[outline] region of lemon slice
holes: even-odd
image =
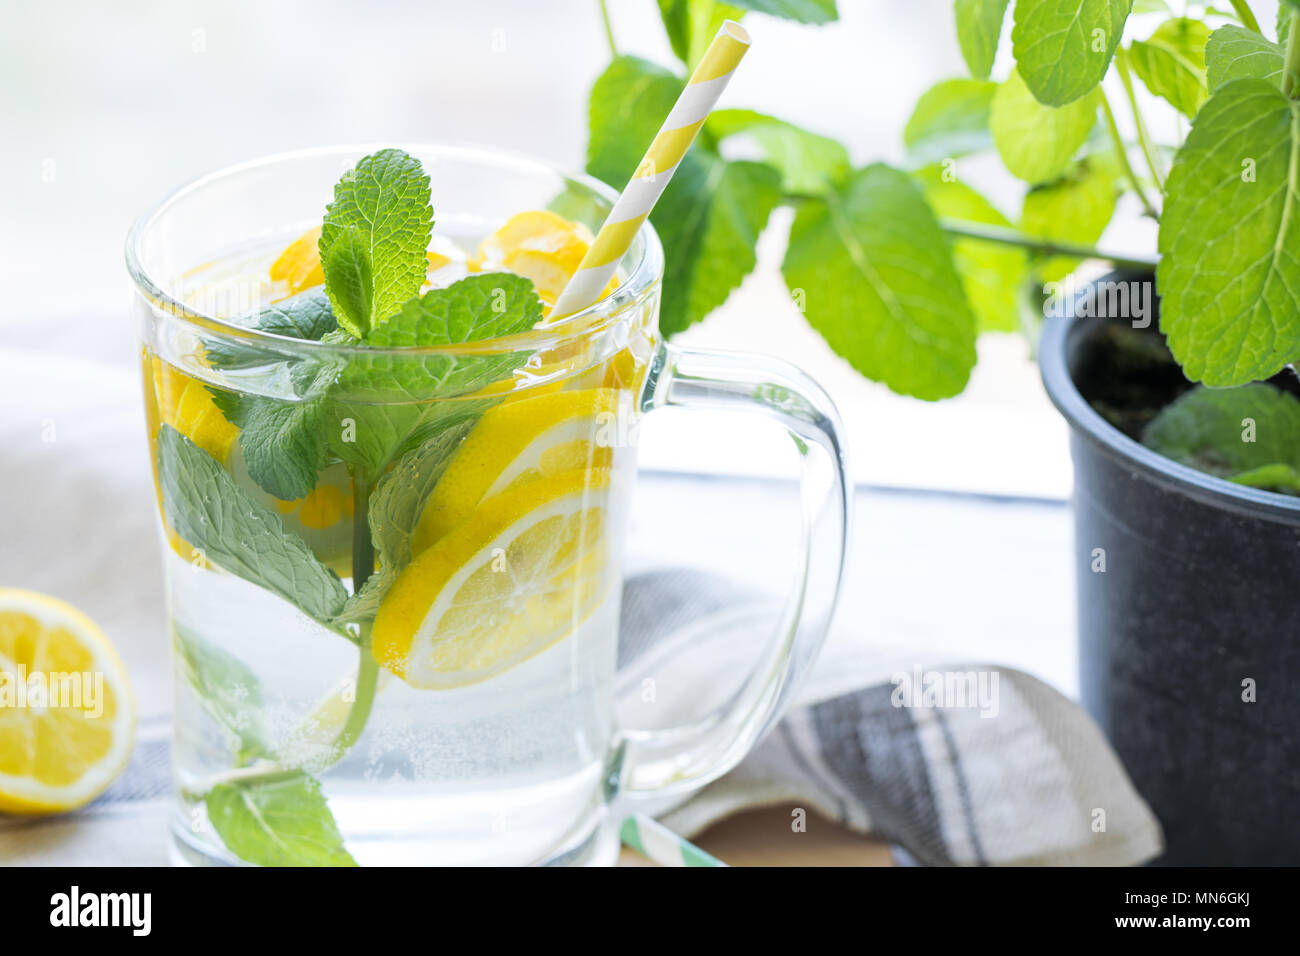
[[[592,613],[603,596],[607,561],[604,532],[609,471],[574,471],[539,479],[502,493],[485,502],[470,519],[415,558],[398,577],[379,608],[372,631],[372,652],[378,662],[417,688],[452,688],[485,680],[528,659],[565,637]]]
[[[471,271],[508,271],[532,280],[539,296],[549,309],[578,268],[594,239],[590,230],[581,223],[568,220],[550,211],[532,210],[516,214],[480,244],[477,256],[468,263]],[[601,299],[618,287],[617,277],[612,277],[602,293]]]
[[[530,394],[502,402],[486,412],[465,439],[439,481],[424,508],[412,540],[412,552],[418,554],[471,517],[480,503],[496,494],[537,479],[566,472],[608,468],[612,463],[612,442],[606,432],[612,428],[619,393],[611,389],[586,389]]]
[[[131,752],[134,724],[134,702],[123,664],[108,639],[88,617],[62,601],[30,591],[0,587],[0,811],[33,814],[53,813],[81,806],[102,792],[124,767]]]
[[[325,281],[319,255],[318,246],[322,231],[321,227],[315,227],[296,239],[287,247],[270,267],[269,274],[273,281],[286,283],[289,295],[294,295],[308,288],[323,285]]]

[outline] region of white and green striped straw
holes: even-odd
[[[727,865],[649,817],[639,814],[625,818],[620,831],[621,842],[661,866],[678,867],[723,867]]]

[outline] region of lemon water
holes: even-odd
[[[365,614],[328,624],[189,541],[176,527],[176,500],[162,507],[167,593],[176,646],[174,770],[179,794],[173,826],[179,858],[192,863],[282,862],[276,846],[294,847],[293,860],[368,865],[515,864],[592,859],[610,853],[600,826],[614,735],[611,711],[621,582],[619,563],[633,461],[634,406],[630,384],[648,352],[648,339],[594,363],[567,358],[567,375],[540,388],[518,388],[463,428],[427,501],[408,515],[409,565],[385,579],[392,554],[367,555],[365,572],[383,580],[383,598]],[[149,428],[156,469],[169,448],[180,448],[240,503],[233,509],[256,530],[276,525],[334,575],[357,600],[352,569],[401,507],[374,514],[380,499],[401,504],[405,481],[418,479],[421,449],[433,448],[439,436],[406,451],[374,486],[360,489],[342,461],[326,460],[308,496],[284,501],[254,481],[235,426],[227,419],[229,381],[210,383],[192,363],[184,370],[146,349],[144,367]],[[199,306],[219,314],[256,306],[283,291],[266,282],[268,252],[224,260],[190,278]],[[190,500],[192,538],[232,515]],[[196,497],[194,475],[179,483],[159,470],[160,497]],[[447,282],[465,273],[453,248],[445,245]],[[254,555],[267,549],[256,534],[236,543]]]

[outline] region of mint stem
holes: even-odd
[[[1156,152],[1149,136],[1146,124],[1139,108],[1131,73],[1123,47],[1117,50],[1114,62],[1123,86],[1133,116],[1139,144],[1149,171],[1158,190],[1164,192],[1164,183],[1156,157]]]
[[[610,53],[612,57],[617,58],[619,55],[615,41],[610,17],[607,6],[606,0],[599,0],[599,7]]]
[[[1124,174],[1148,216],[1158,221],[1159,215],[1148,199],[1128,157],[1127,147],[1120,134],[1113,112],[1103,89],[1098,87],[1101,103],[1106,120],[1107,128],[1113,143],[1116,154]]]
[[[1083,259],[1101,259],[1126,268],[1146,270],[1154,269],[1157,264],[1157,259],[1138,256],[1119,255],[1085,245],[1028,236],[1013,229],[992,225],[948,218],[940,218],[940,226],[947,234],[966,239],[1019,247],[1045,255],[1057,255]]]
[[[378,667],[371,650],[371,630],[368,624],[363,626],[357,642],[359,657],[354,699],[344,726],[333,744],[328,764],[331,765],[341,759],[362,734],[371,712],[377,687]],[[374,550],[369,521],[369,500],[373,484],[358,468],[352,473],[353,495],[353,555],[352,564],[353,594],[357,593],[374,572]]]
[[[1283,81],[1282,87],[1284,95],[1292,99],[1300,98],[1300,11],[1293,11],[1289,19],[1289,24]]]
[[[1230,0],[1232,6],[1240,22],[1247,28],[1257,33],[1262,35],[1262,30],[1256,18],[1245,0]]]

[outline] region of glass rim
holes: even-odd
[[[662,244],[647,217],[635,234],[642,247],[638,260],[614,292],[584,309],[555,321],[544,320],[532,329],[512,335],[447,345],[375,348],[357,343],[336,343],[290,337],[250,327],[200,311],[174,298],[143,264],[142,245],[150,229],[176,203],[214,183],[233,176],[297,160],[333,155],[361,157],[386,148],[400,148],[418,157],[430,155],[490,163],[506,168],[548,173],[567,183],[579,185],[612,205],[619,192],[586,173],[570,173],[548,161],[521,152],[472,144],[442,143],[388,144],[329,145],[284,151],[225,166],[185,182],[171,190],[135,220],[127,235],[125,249],[126,268],[138,292],[156,307],[180,321],[207,331],[291,353],[407,357],[438,355],[490,354],[554,347],[569,341],[589,337],[611,327],[630,309],[645,300],[663,275]]]

